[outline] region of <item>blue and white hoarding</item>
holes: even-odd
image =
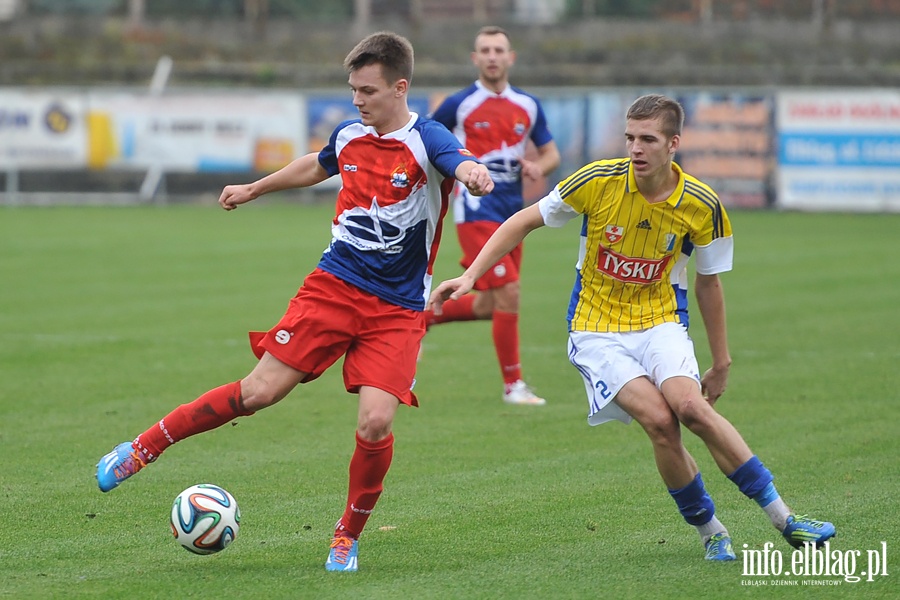
[[[900,90],[870,89],[866,90],[794,91],[778,93],[777,115],[779,180],[778,185],[778,203],[781,208],[807,210],[862,211],[900,211]]]

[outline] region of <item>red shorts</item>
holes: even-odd
[[[308,275],[295,297],[291,300],[284,316],[269,332],[250,332],[251,346],[256,356],[261,358],[265,350],[282,362],[309,375],[302,382],[317,378],[344,355],[343,376],[346,390],[356,394],[363,385],[378,388],[396,396],[404,405],[419,406],[411,390],[415,382],[416,361],[421,341],[425,333],[425,322],[423,313],[391,304],[324,271],[317,269]]]
[[[463,257],[460,262],[464,269],[469,267],[492,234],[500,227],[499,223],[488,221],[476,221],[457,224],[457,231],[459,242],[463,252]],[[489,270],[475,283],[474,288],[481,291],[498,288],[508,283],[519,281],[519,276],[522,257],[522,245],[521,243]]]

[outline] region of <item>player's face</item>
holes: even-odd
[[[515,61],[515,53],[510,48],[509,39],[503,34],[496,34],[483,34],[476,37],[475,44],[475,49],[472,55],[472,60],[479,72],[479,76],[482,81],[489,84],[506,83],[509,69]]]
[[[404,79],[400,79],[392,85],[387,82],[382,74],[382,67],[378,64],[371,64],[358,69],[349,74],[349,83],[353,96],[353,104],[358,109],[363,125],[372,126],[380,132],[386,132],[394,130],[394,121],[398,115],[405,107],[404,96],[408,82]]]
[[[680,142],[680,136],[667,137],[662,130],[661,118],[646,120],[639,120],[627,119],[625,129],[626,149],[631,160],[636,177],[650,177],[670,168],[670,162]]]

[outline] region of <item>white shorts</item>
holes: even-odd
[[[676,376],[692,377],[700,386],[700,375],[692,341],[684,327],[676,323],[665,323],[646,330],[621,333],[603,333],[574,331],[569,333],[568,350],[569,359],[582,375],[589,405],[588,422],[592,427],[616,419],[628,424],[632,419],[614,400],[617,394],[627,382],[645,376],[658,387],[667,379]]]

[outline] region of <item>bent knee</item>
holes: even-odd
[[[639,420],[639,422],[654,445],[675,445],[680,444],[680,423],[672,411],[658,411],[651,415],[643,415]]]
[[[359,414],[357,430],[360,437],[365,440],[371,442],[376,442],[388,436],[391,432],[394,415],[394,411],[376,408]]]
[[[676,413],[679,421],[694,433],[711,427],[716,416],[715,410],[712,407],[703,397],[699,398],[691,398],[684,401],[677,406]]]
[[[380,418],[377,416],[372,416],[374,417],[359,421],[357,430],[359,437],[369,442],[377,442],[385,438],[391,433],[392,425],[392,419]]]
[[[241,397],[243,405],[246,409],[256,411],[268,407],[276,403],[285,397],[287,393],[279,388],[251,375],[241,381]]]
[[[510,282],[500,287],[493,290],[493,308],[502,312],[517,313],[519,309],[520,299],[520,285],[518,281]]]

